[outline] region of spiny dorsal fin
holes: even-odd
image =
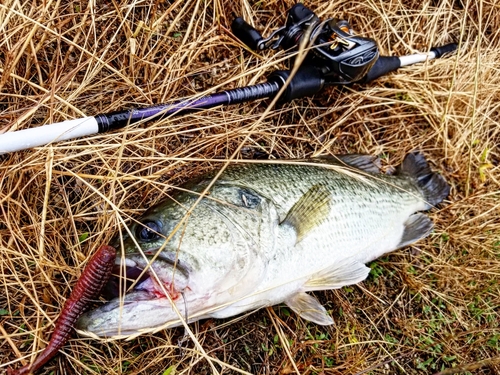
[[[346,164],[350,166],[354,167],[366,172],[375,174],[380,173],[380,168],[381,164],[380,159],[376,156],[360,154],[348,154],[344,155],[322,156],[314,158],[329,163],[339,165]]]
[[[416,151],[407,155],[397,170],[397,174],[404,174],[410,176],[415,179],[424,196],[425,201],[430,205],[429,208],[439,203],[449,195],[450,187],[442,176],[436,173],[432,172],[424,156]]]
[[[330,211],[331,197],[331,192],[323,185],[319,184],[311,187],[293,206],[288,213],[281,225],[289,225],[294,228],[297,235],[297,242],[300,242],[308,232],[321,224],[327,217]]]
[[[366,279],[371,269],[359,261],[346,259],[313,275],[304,286],[305,291],[326,290],[337,289],[347,285],[352,285],[360,282]]]
[[[294,312],[303,318],[310,321],[320,325],[331,325],[335,323],[332,318],[325,309],[316,298],[304,292],[300,292],[287,299],[285,302]]]
[[[431,231],[433,227],[433,222],[425,214],[417,213],[412,215],[408,218],[404,224],[404,231],[400,242],[396,248],[401,248],[406,246],[419,240],[427,236]]]

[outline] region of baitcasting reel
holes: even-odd
[[[287,13],[286,25],[278,29],[265,38],[254,28],[241,18],[236,18],[232,24],[232,31],[236,37],[253,50],[260,51],[270,48],[275,49],[282,48],[286,50],[296,50],[304,41],[310,50],[307,57],[307,63],[319,68],[326,83],[335,84],[347,84],[361,80],[375,64],[379,56],[377,43],[373,39],[356,36],[347,21],[332,18],[322,21],[309,9],[300,3],[293,6]]]

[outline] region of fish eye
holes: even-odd
[[[160,238],[159,231],[160,233],[160,226],[157,222],[153,221],[146,221],[137,226],[136,233],[137,238],[141,240],[146,242],[153,241],[159,238]]]

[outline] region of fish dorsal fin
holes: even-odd
[[[433,222],[425,214],[417,213],[412,215],[408,218],[404,224],[404,229],[402,237],[400,242],[397,246],[397,248],[402,248],[427,236],[431,231],[433,227]]]
[[[370,271],[370,268],[356,260],[348,259],[329,267],[313,275],[307,282],[303,288],[307,291],[322,290],[337,289],[347,285],[350,285],[358,283],[366,279]]]
[[[331,325],[335,323],[332,318],[325,309],[316,298],[304,292],[300,292],[285,300],[285,304],[289,306],[294,312],[303,318],[307,320],[315,323],[321,325]]]
[[[293,206],[288,213],[281,225],[289,225],[295,229],[297,236],[297,242],[301,241],[307,233],[322,223],[326,218],[330,212],[331,198],[331,193],[323,184],[318,184],[311,187]]]
[[[316,159],[323,161],[327,163],[340,165],[345,164],[354,167],[363,171],[376,174],[380,172],[380,167],[381,165],[380,158],[376,156],[360,154],[348,154],[344,155],[321,156]]]

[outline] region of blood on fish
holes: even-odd
[[[142,283],[136,288],[146,290],[151,293],[157,298],[165,298],[166,296],[165,291],[170,296],[172,300],[177,300],[181,296],[181,292],[175,289],[174,283],[164,282],[162,287],[154,276],[149,277]]]
[[[38,370],[46,363],[55,356],[71,335],[73,326],[81,315],[88,307],[90,302],[98,298],[104,286],[110,277],[116,256],[116,250],[110,246],[105,245],[100,247],[94,256],[89,260],[88,264],[82,273],[73,290],[66,302],[57,321],[49,343],[42,353],[39,355],[33,363],[22,367],[16,370],[8,369],[8,375],[20,375],[32,373]]]

